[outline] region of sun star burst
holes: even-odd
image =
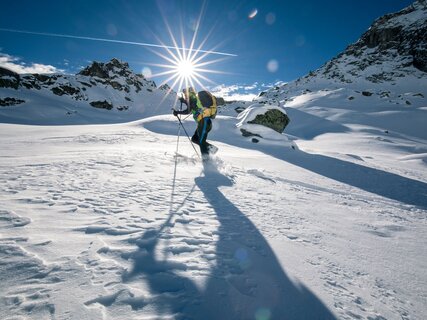
[[[168,76],[160,85],[169,84],[170,91],[174,90],[178,92],[187,87],[197,87],[206,90],[207,83],[217,85],[207,74],[227,74],[225,72],[212,68],[214,64],[237,55],[233,54],[215,51],[221,44],[218,44],[210,50],[203,49],[213,31],[212,29],[201,42],[196,47],[196,39],[198,35],[203,13],[203,7],[195,27],[189,47],[186,44],[186,40],[182,31],[182,26],[180,36],[181,42],[180,46],[165,17],[164,22],[173,46],[165,46],[160,39],[156,37],[160,43],[160,47],[166,52],[152,51],[154,53],[165,61],[164,63],[151,65],[159,67],[162,71],[151,76],[153,77]],[[220,57],[215,59],[208,59],[213,55],[220,55]]]
[[[189,79],[194,76],[195,67],[193,63],[193,61],[187,60],[181,60],[183,61],[179,61],[176,65],[176,71],[179,75],[180,77],[189,78]]]

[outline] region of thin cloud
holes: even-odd
[[[223,98],[227,101],[254,101],[252,100],[258,96],[255,94],[243,94],[235,93]]]
[[[233,85],[227,86],[223,84],[221,84],[211,89],[212,93],[214,93],[221,96],[225,96],[229,94],[238,90],[239,88],[239,86],[237,85]]]
[[[20,74],[37,73],[41,74],[62,73],[65,71],[50,65],[41,64],[37,63],[32,63],[30,66],[23,62],[20,62],[20,59],[6,54],[0,54],[0,67],[2,67],[10,70]]]
[[[259,90],[258,83],[255,83],[251,85],[244,84],[246,85],[241,85],[237,84],[228,86],[224,84],[219,85],[215,87],[211,88],[211,92],[215,95],[223,98],[228,101],[233,101],[237,100],[242,101],[252,101],[258,94]]]
[[[257,89],[258,85],[258,83],[254,83],[253,85],[249,85],[244,87],[245,90],[252,90]]]

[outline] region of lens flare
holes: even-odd
[[[256,18],[254,17],[258,14],[258,10],[256,8],[252,10],[248,16],[249,20],[250,19]]]
[[[258,308],[255,314],[255,319],[258,320],[267,320],[271,319],[271,313],[270,309],[266,308]]]
[[[267,64],[267,68],[269,72],[273,73],[277,71],[279,67],[279,64],[277,60],[273,59],[271,59]]]
[[[145,67],[142,69],[142,73],[146,79],[147,77],[148,79],[152,77],[152,72],[150,68],[149,67]]]
[[[267,24],[269,25],[273,25],[275,23],[276,19],[276,15],[273,13],[271,12],[267,14],[265,19]]]

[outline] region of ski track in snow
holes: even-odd
[[[423,262],[418,257],[416,242],[426,240],[425,210],[376,195],[336,181],[325,183],[327,179],[277,159],[270,159],[269,170],[256,168],[269,156],[244,164],[225,154],[231,147],[222,144],[218,157],[205,166],[193,156],[191,147],[181,142],[182,156],[174,157],[176,139],[172,136],[160,136],[143,129],[125,125],[111,128],[107,133],[93,126],[70,134],[57,129],[34,129],[35,138],[1,139],[0,174],[0,318],[5,319],[215,319],[281,319],[284,314],[290,319],[311,318],[338,319],[421,319],[426,300],[425,281],[418,272],[408,285],[412,270],[421,271]],[[377,255],[387,259],[397,255],[386,250],[406,256],[406,261],[382,261]],[[403,277],[393,282],[397,270]],[[284,175],[289,170],[297,174]],[[413,269],[404,269],[412,263]]]

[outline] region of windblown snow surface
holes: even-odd
[[[282,135],[272,133],[257,143],[241,136],[232,106],[215,120],[209,140],[220,149],[208,163],[200,162],[182,129],[177,143],[178,124],[172,115],[160,115],[125,124],[56,126],[0,124],[0,319],[201,319],[424,319],[427,313],[427,224],[427,171],[426,100],[418,94],[408,94],[403,102],[386,100],[376,95],[368,97],[343,89],[325,91],[319,90],[297,94],[285,105],[292,122]],[[183,123],[191,135],[194,123],[188,119]],[[414,117],[406,117],[410,108]]]

